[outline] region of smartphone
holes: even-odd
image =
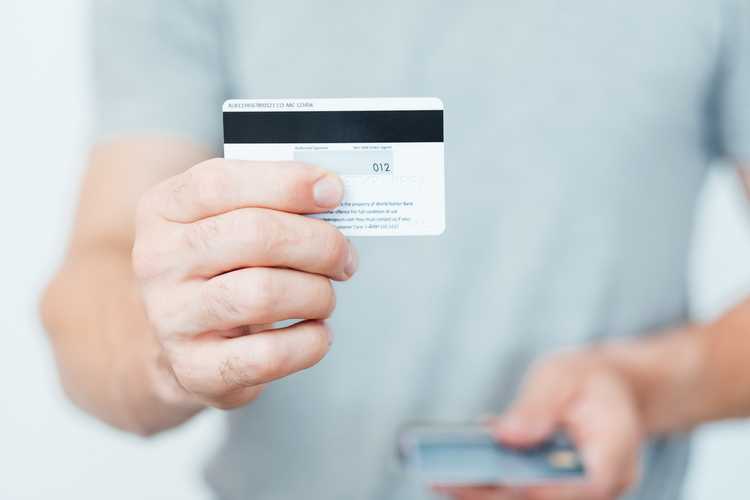
[[[585,475],[584,465],[578,451],[564,434],[557,434],[551,439],[533,448],[515,449],[500,444],[491,435],[487,426],[477,423],[414,423],[406,426],[400,431],[398,439],[398,451],[401,462],[407,471],[426,483],[455,486],[460,485],[495,485],[524,486],[582,480]]]

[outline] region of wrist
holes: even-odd
[[[706,396],[705,386],[706,360],[706,335],[704,326],[692,325],[687,327],[639,339],[616,341],[601,346],[600,351],[602,355],[621,376],[633,394],[644,431],[650,436],[689,429],[705,420]]]

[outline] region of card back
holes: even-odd
[[[442,101],[436,98],[343,98],[339,99],[254,99],[225,101],[223,108],[225,158],[261,161],[297,161],[319,166],[337,173],[345,184],[345,196],[340,206],[333,210],[311,216],[330,222],[348,236],[394,236],[439,235],[445,230],[444,113]]]

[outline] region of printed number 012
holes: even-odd
[[[386,162],[374,162],[372,165],[372,169],[374,173],[378,173],[389,172],[391,171],[391,168],[390,163]]]

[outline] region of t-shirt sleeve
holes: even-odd
[[[727,160],[745,165],[750,165],[750,0],[726,0],[723,21],[725,29],[721,50],[719,70],[717,77],[716,118],[718,155]]]
[[[98,141],[126,135],[160,134],[186,138],[216,150],[221,142],[221,104],[225,97],[225,75],[223,60],[221,13],[217,0],[96,0],[91,3],[94,105],[93,140]]]

